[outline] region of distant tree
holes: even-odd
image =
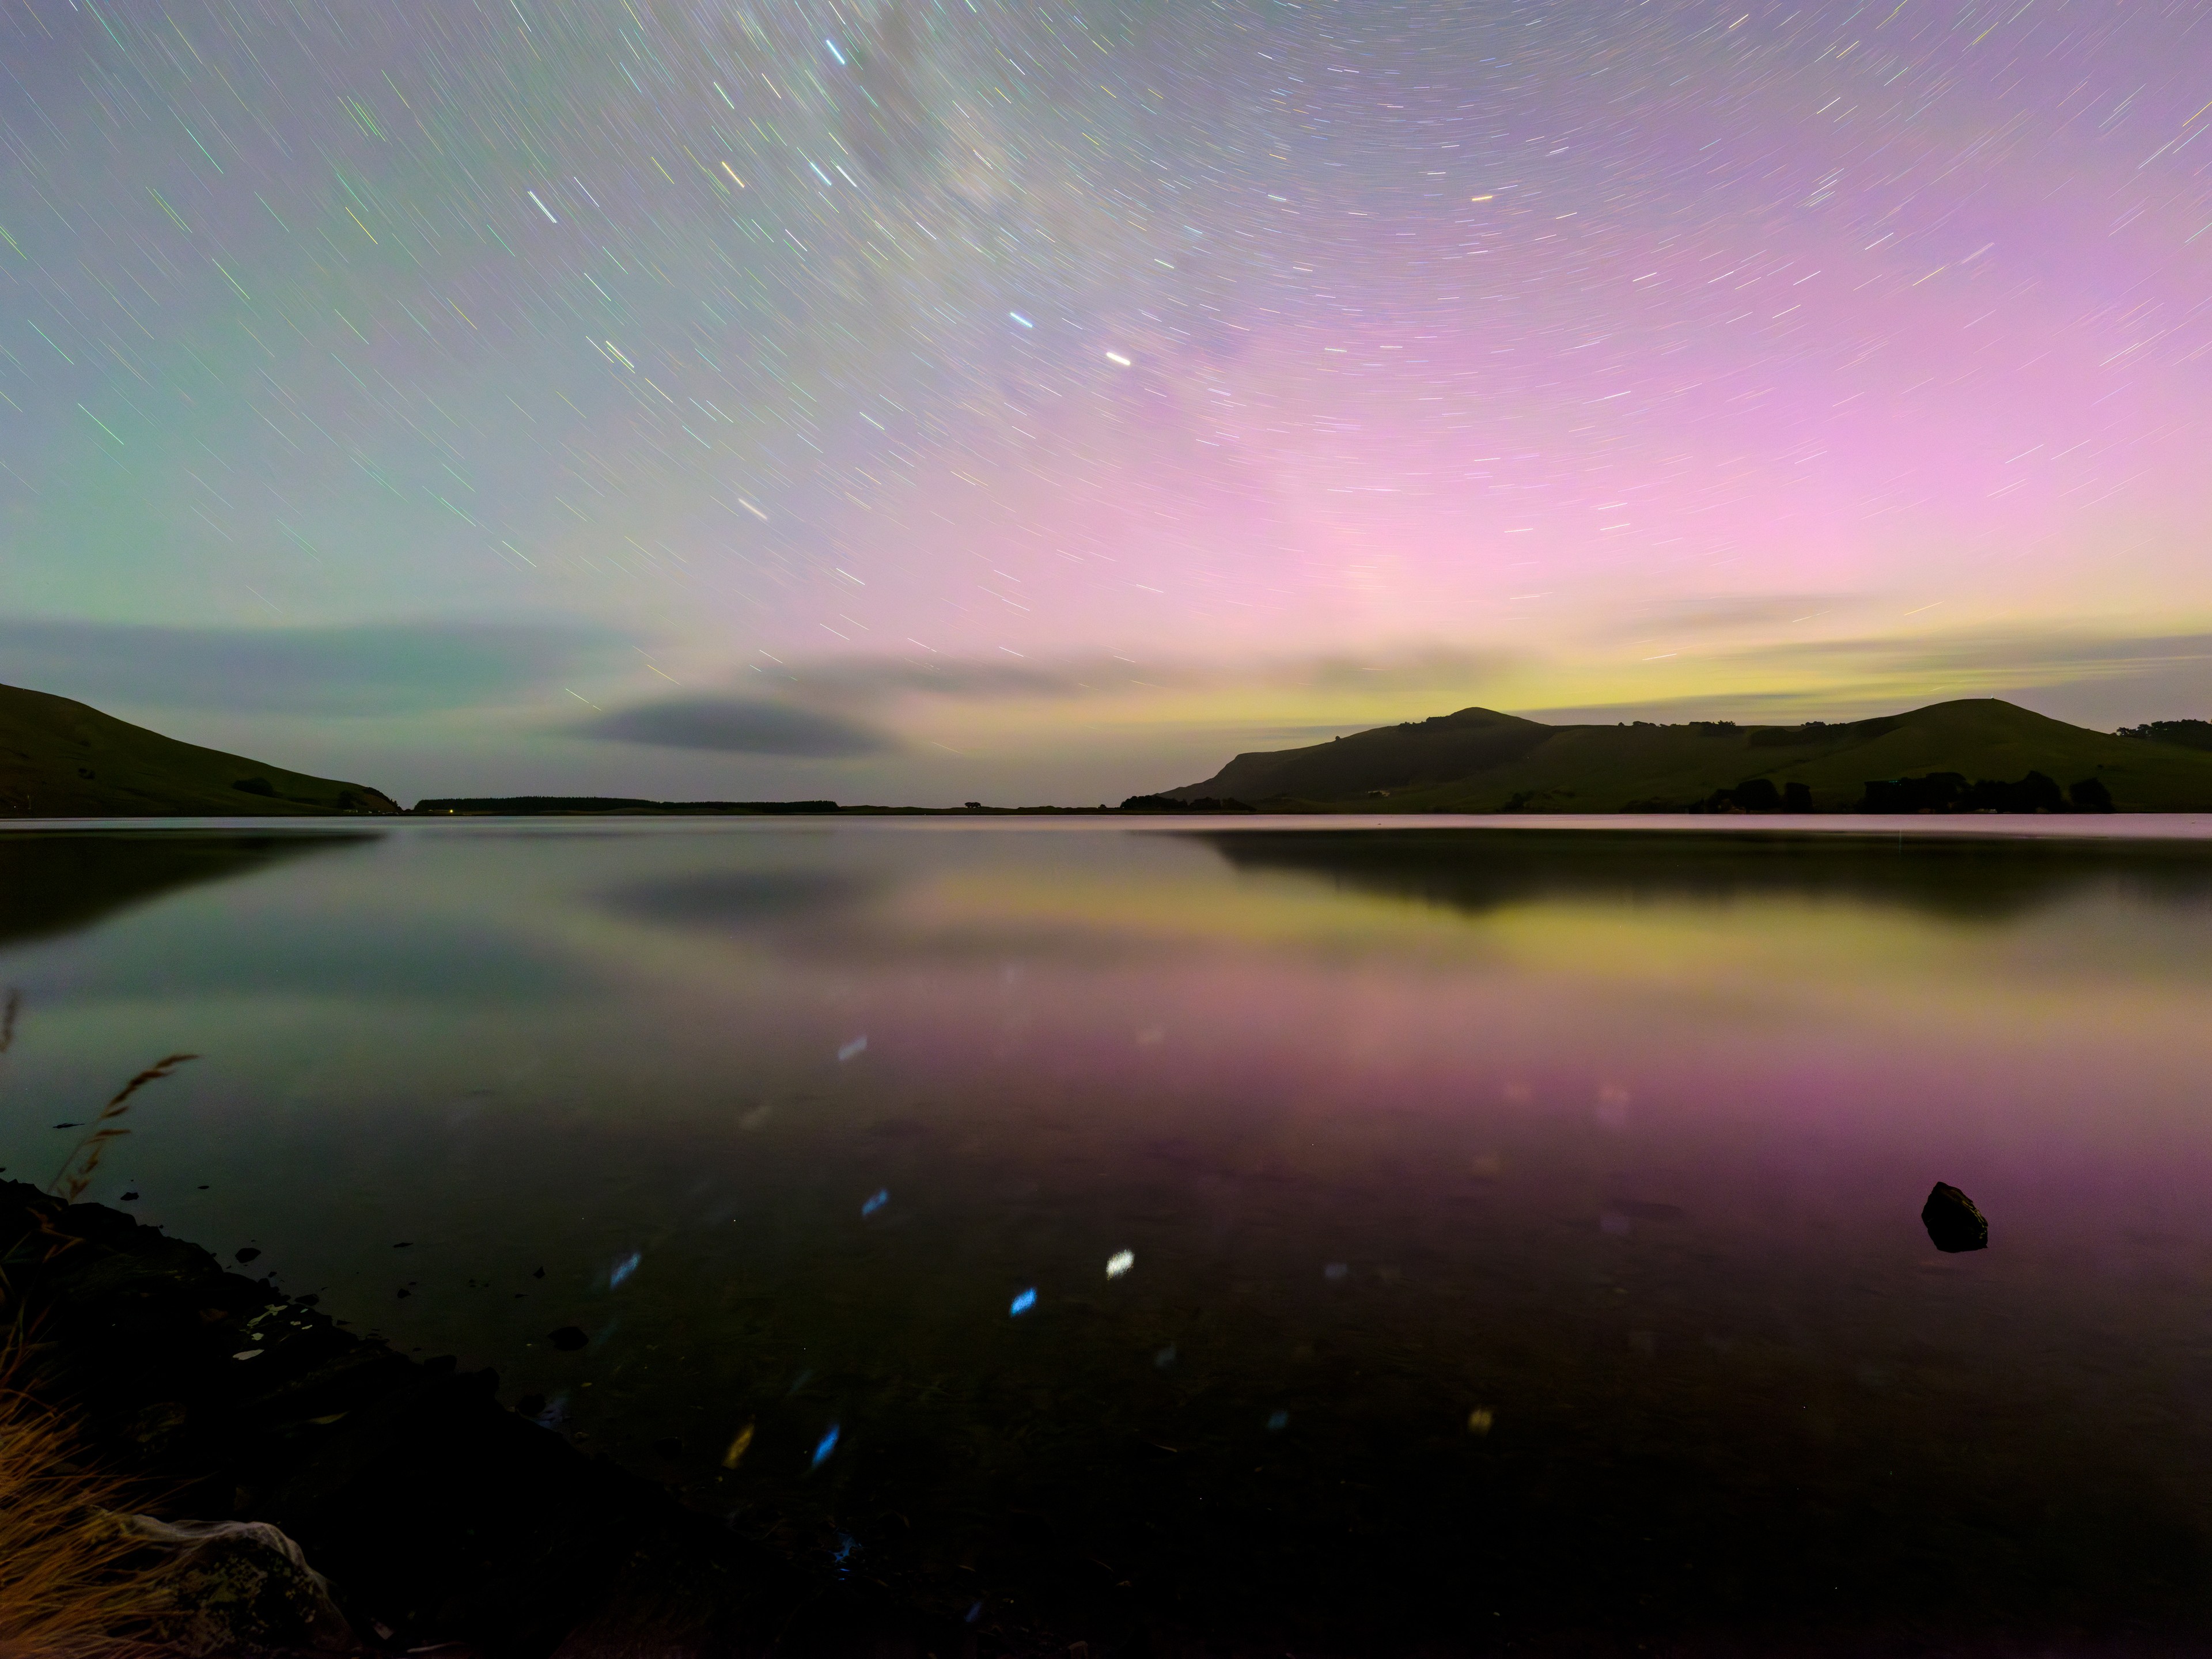
[[[2053,779],[2039,771],[2031,771],[2018,781],[1978,779],[1970,785],[1961,774],[1933,772],[1922,777],[1869,781],[1857,810],[1867,812],[1899,813],[1977,811],[2017,813],[2067,811],[2067,797]]]
[[[2102,781],[2093,777],[2075,782],[2069,787],[2068,794],[2074,809],[2078,811],[2096,812],[2112,812],[2115,808],[2108,788]]]
[[[1153,794],[1134,796],[1126,799],[1122,804],[1122,810],[1146,811],[1196,812],[1249,812],[1255,810],[1248,804],[1233,798],[1200,797],[1187,801],[1169,796]]]
[[[2199,750],[2212,750],[2212,722],[2196,718],[2146,723],[2136,726],[2119,728],[2115,735],[2133,739],[2160,742]]]
[[[1965,810],[2014,813],[2064,811],[2066,801],[2063,792],[2054,780],[2041,772],[2031,771],[2016,782],[1992,780],[1978,780],[1967,792],[1962,804]]]
[[[1782,809],[1782,796],[1771,779],[1761,777],[1743,781],[1731,792],[1737,805],[1745,811],[1777,811]]]
[[[1803,782],[1792,781],[1784,786],[1782,809],[1790,813],[1810,813],[1814,809],[1809,787]]]
[[[1966,789],[1966,779],[1958,773],[1932,773],[1921,777],[1869,781],[1857,810],[1866,812],[1889,814],[1953,811],[1959,810]]]

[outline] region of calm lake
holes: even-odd
[[[1110,1652],[1589,1651],[2201,1651],[2212,1633],[2212,824],[2099,820],[2101,839],[1553,828],[1270,826],[1266,820],[484,820],[234,830],[23,830],[0,836],[0,981],[24,995],[0,1085],[0,1165],[41,1184],[123,1079],[172,1050],[202,1056],[142,1094],[88,1195],[264,1271],[402,1351],[498,1369],[503,1397],[799,1561],[866,1576],[1015,1651],[1042,1630]],[[1990,1218],[1986,1252],[1939,1255],[1918,1217],[1937,1180],[1964,1188]]]

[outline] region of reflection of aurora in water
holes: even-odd
[[[2210,876],[2191,852],[1630,841],[1161,833],[645,823],[632,830],[408,826],[348,856],[263,862],[0,954],[0,979],[27,989],[0,1162],[37,1164],[58,1106],[97,1097],[137,1055],[189,1047],[208,1057],[149,1100],[100,1176],[176,1235],[264,1251],[256,1266],[400,1346],[489,1365],[555,1423],[795,1555],[848,1565],[922,1602],[1099,1645],[1146,1630],[1260,1632],[1299,1651],[1620,1632],[1721,1642],[2117,1631],[2130,1617],[2200,1637],[2211,1364],[2203,1296],[2212,1133],[2197,1107]],[[1991,1218],[1990,1251],[1938,1255],[1917,1216],[1936,1179],[1962,1186]]]

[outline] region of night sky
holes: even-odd
[[[172,733],[416,794],[528,790],[919,800],[1095,800],[1202,778],[1230,754],[1479,703],[1546,716],[1802,718],[1997,694],[2094,726],[2212,712],[2212,15],[2200,0],[1880,0],[1867,5],[1401,0],[905,0],[904,4],[28,0],[0,18],[0,680],[76,696]]]

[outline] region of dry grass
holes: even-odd
[[[0,1335],[0,1659],[79,1659],[144,1652],[143,1644],[118,1635],[159,1603],[152,1595],[153,1574],[131,1559],[143,1546],[115,1525],[112,1512],[128,1506],[121,1483],[85,1468],[73,1427],[65,1417],[22,1387],[20,1332]]]
[[[110,1143],[131,1133],[118,1126],[115,1121],[129,1113],[131,1098],[145,1085],[168,1077],[179,1066],[199,1057],[192,1054],[179,1053],[168,1055],[131,1079],[102,1108],[88,1132],[67,1156],[47,1190],[69,1203],[75,1203],[90,1182]]]
[[[9,1322],[0,1328],[0,1659],[70,1659],[145,1654],[147,1644],[124,1634],[157,1605],[143,1543],[116,1524],[115,1510],[130,1508],[124,1483],[88,1466],[72,1420],[25,1385],[25,1334],[20,1310],[7,1310],[7,1277],[0,1271],[0,1308]],[[74,1148],[52,1185],[70,1202],[82,1194],[108,1143],[125,1132],[115,1126],[137,1091],[193,1056],[173,1055],[134,1078],[101,1109],[90,1133]],[[22,998],[12,987],[0,996],[0,1057],[14,1044]],[[42,1213],[41,1231],[53,1231]]]

